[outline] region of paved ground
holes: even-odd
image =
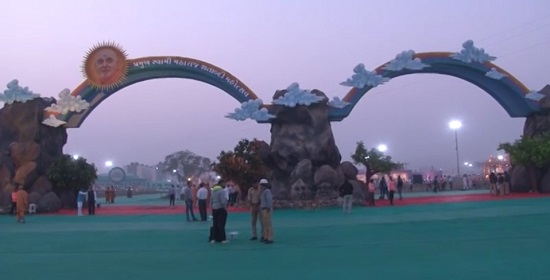
[[[240,235],[228,245],[206,243],[209,223],[186,223],[181,215],[106,215],[77,217],[72,215],[42,215],[28,217],[28,224],[15,224],[13,217],[0,216],[0,279],[174,279],[178,278],[201,279],[350,279],[358,278],[381,279],[549,279],[550,270],[547,260],[550,250],[550,197],[430,204],[398,207],[355,208],[351,215],[343,215],[339,209],[326,209],[314,212],[298,210],[281,210],[274,213],[275,244],[269,245],[248,241],[248,215],[244,213],[231,213],[228,223],[228,231],[238,231]]]

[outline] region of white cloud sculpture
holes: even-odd
[[[312,104],[317,103],[325,99],[325,97],[316,95],[307,90],[300,89],[299,84],[297,83],[293,83],[286,88],[287,92],[283,95],[273,101],[274,104],[281,105],[289,107],[294,107],[298,105],[303,105],[308,106]]]
[[[341,101],[339,97],[333,97],[333,100],[329,101],[328,104],[330,106],[336,108],[341,109],[351,104],[350,102],[346,102],[342,100]]]
[[[75,112],[77,113],[87,109],[91,106],[86,100],[82,100],[80,96],[72,96],[69,89],[63,89],[59,94],[59,98],[56,103],[52,104],[51,106],[46,108],[45,111],[56,112],[62,114],[66,114],[70,112]]]
[[[358,88],[362,88],[368,86],[375,87],[389,81],[390,79],[382,76],[373,71],[366,70],[364,64],[361,63],[355,66],[353,70],[355,74],[351,75],[353,76],[340,84],[340,85]]]
[[[266,108],[259,108],[264,102],[260,99],[256,99],[254,100],[250,100],[242,103],[240,108],[236,108],[234,112],[226,115],[225,117],[239,121],[243,121],[249,118],[258,121],[266,121],[275,117],[274,115],[270,114]]]
[[[42,124],[53,127],[58,127],[66,123],[67,122],[57,119],[54,115],[50,115],[49,117],[44,120],[43,120]]]
[[[478,48],[474,46],[474,42],[472,40],[468,40],[462,44],[463,48],[460,52],[455,53],[451,55],[452,58],[466,63],[477,62],[482,63],[495,60],[497,57],[491,56],[482,48]]]
[[[490,71],[489,71],[484,75],[486,76],[493,79],[499,80],[507,76],[507,75],[504,74],[499,72],[496,68],[492,67]]]
[[[12,104],[15,102],[20,102],[24,103],[26,102],[40,97],[40,94],[34,93],[27,88],[29,87],[24,87],[19,86],[17,78],[7,84],[8,89],[3,92],[0,96],[0,101],[8,104]]]
[[[526,96],[525,94],[525,98],[530,99],[535,101],[539,101],[545,97],[546,97],[545,95],[540,93],[537,91],[530,91]]]
[[[422,62],[421,58],[413,58],[415,54],[415,50],[407,50],[409,51],[404,51],[396,55],[395,59],[392,60],[383,67],[384,70],[393,71],[399,71],[404,69],[415,70],[420,70],[426,67],[429,67],[429,65]]]

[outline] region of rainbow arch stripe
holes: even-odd
[[[420,70],[412,70],[404,69],[400,71],[387,71],[382,68],[390,62],[385,63],[374,70],[378,74],[391,79],[406,75],[424,73],[450,75],[474,84],[488,93],[502,106],[511,117],[526,117],[538,112],[541,108],[535,101],[525,98],[525,95],[529,93],[529,89],[511,74],[500,67],[490,62],[480,63],[467,63],[451,58],[452,52],[426,52],[424,53],[417,53],[413,58],[420,58],[422,62],[431,66]],[[329,114],[330,121],[341,121],[349,115],[355,106],[364,95],[374,87],[367,86],[363,88],[352,88],[345,96],[342,100],[352,104],[341,109],[331,108]],[[502,79],[494,79],[484,75],[493,68],[505,75]]]
[[[218,88],[227,93],[241,103],[258,98],[254,92],[240,80],[227,71],[212,64],[191,58],[175,56],[156,56],[154,57],[146,57],[128,60],[128,72],[126,78],[118,85],[112,88],[106,89],[99,89],[93,86],[86,80],[71,92],[71,95],[80,97],[90,103],[90,107],[88,109],[78,113],[72,112],[65,114],[61,114],[53,112],[45,112],[45,118],[54,115],[57,119],[67,122],[63,127],[70,128],[79,128],[88,115],[103,101],[116,92],[130,85],[147,80],[165,78],[180,78],[191,79],[204,82]]]

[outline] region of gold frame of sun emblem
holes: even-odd
[[[128,61],[126,51],[119,45],[113,42],[107,42],[98,43],[88,50],[84,58],[82,66],[82,72],[84,77],[91,86],[98,89],[110,89],[121,85],[126,78],[128,70]]]

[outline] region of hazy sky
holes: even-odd
[[[174,55],[194,58],[214,64],[230,72],[247,84],[265,102],[270,102],[274,92],[298,81],[302,88],[323,90],[329,97],[344,96],[349,89],[338,84],[351,76],[353,67],[362,61],[369,71],[388,61],[403,50],[428,51],[459,51],[463,42],[470,39],[498,58],[495,63],[513,74],[528,87],[537,90],[549,83],[548,74],[550,38],[550,1],[409,0],[395,1],[346,0],[212,1],[157,0],[153,1],[87,1],[46,1],[4,0],[0,10],[1,54],[0,81],[4,85],[16,77],[22,86],[46,96],[56,96],[64,88],[73,89],[83,81],[80,67],[85,52],[96,43],[106,40],[115,41],[124,47],[131,58],[159,55]],[[459,131],[460,161],[486,160],[500,142],[511,141],[521,136],[524,118],[510,118],[501,106],[486,93],[472,84],[450,76],[418,74],[400,77],[372,90],[361,99],[348,118],[333,125],[333,131],[344,160],[348,160],[358,140],[363,140],[370,148],[385,142],[389,154],[413,168],[432,166],[452,170],[455,165],[454,135],[447,125],[453,117],[462,120],[464,127]],[[120,165],[135,161],[152,165],[174,151],[186,149],[213,159],[223,150],[232,149],[240,138],[257,138],[270,141],[269,126],[251,121],[238,122],[223,117],[240,105],[222,90],[193,80],[163,79],[135,84],[116,93],[99,105],[78,129],[68,129],[69,138],[65,153],[77,153],[97,164],[101,172],[106,159]]]

